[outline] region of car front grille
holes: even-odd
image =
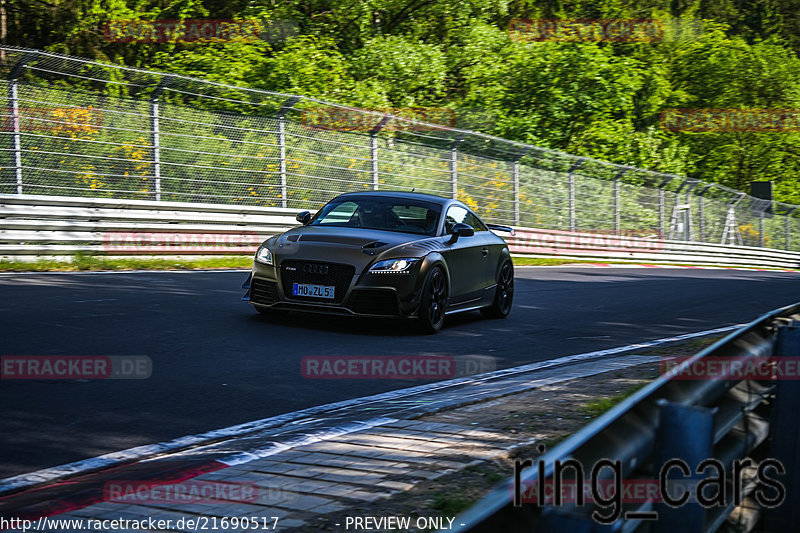
[[[277,283],[257,278],[253,278],[251,282],[251,294],[250,298],[252,303],[257,304],[270,305],[276,302],[278,299]]]
[[[286,298],[301,301],[310,301],[332,303],[341,303],[355,273],[355,267],[348,265],[310,261],[284,260],[281,264],[281,280]],[[294,283],[300,283],[329,286],[335,286],[334,299],[316,297],[292,296],[292,288]]]
[[[398,315],[398,305],[397,298],[394,291],[383,289],[354,289],[351,294],[347,307],[357,313],[363,314],[386,315]]]

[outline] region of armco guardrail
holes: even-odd
[[[294,218],[297,210],[280,208],[175,202],[163,202],[24,195],[0,195],[0,257],[28,258],[40,256],[67,256],[79,253],[125,256],[136,255],[230,255],[253,254],[260,243],[269,236],[297,225]]]
[[[506,238],[513,254],[547,257],[559,257],[579,259],[598,259],[618,261],[634,261],[685,264],[720,264],[740,266],[784,268],[797,268],[800,264],[800,253],[761,248],[686,241],[664,240],[658,234],[641,236],[625,232],[590,233],[526,228],[518,228],[513,236]]]
[[[471,533],[636,531],[693,533],[721,531],[796,531],[800,522],[800,350],[800,303],[767,314],[686,360],[663,363],[661,376],[535,460],[517,459],[513,477],[455,520]]]
[[[297,225],[295,216],[301,209],[198,203],[24,195],[0,195],[0,257],[27,259],[43,256],[70,256],[78,253],[120,256],[145,255],[250,255],[265,238]],[[800,267],[800,253],[761,248],[663,240],[658,234],[642,235],[609,232],[604,234],[525,228],[518,228],[513,236],[502,234],[508,241],[513,254],[523,256],[558,257],[626,261],[648,261],[674,263],[718,264],[783,268]]]

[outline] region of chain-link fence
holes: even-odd
[[[800,250],[800,218],[794,217],[797,206],[757,199],[720,185],[579,157],[461,129],[427,123],[391,114],[355,109],[303,97],[232,86],[179,76],[99,63],[41,51],[0,46],[0,73],[8,104],[3,106],[0,145],[0,194],[36,194],[315,208],[344,191],[389,189],[412,190],[459,198],[491,222],[531,227],[576,231],[625,232],[644,236]]]

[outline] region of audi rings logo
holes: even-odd
[[[307,263],[303,265],[303,272],[309,274],[323,274],[323,275],[328,273],[329,269],[328,265],[314,264]]]

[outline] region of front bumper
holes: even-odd
[[[356,272],[354,266],[316,261],[293,260],[281,262],[279,267],[255,263],[249,281],[249,303],[262,308],[352,316],[399,318],[412,318],[416,316],[420,298],[420,268],[419,264],[408,273],[372,274]],[[331,301],[319,298],[295,296],[291,295],[291,287],[294,282],[335,286],[334,297]],[[304,264],[326,265],[325,273],[303,273]]]

